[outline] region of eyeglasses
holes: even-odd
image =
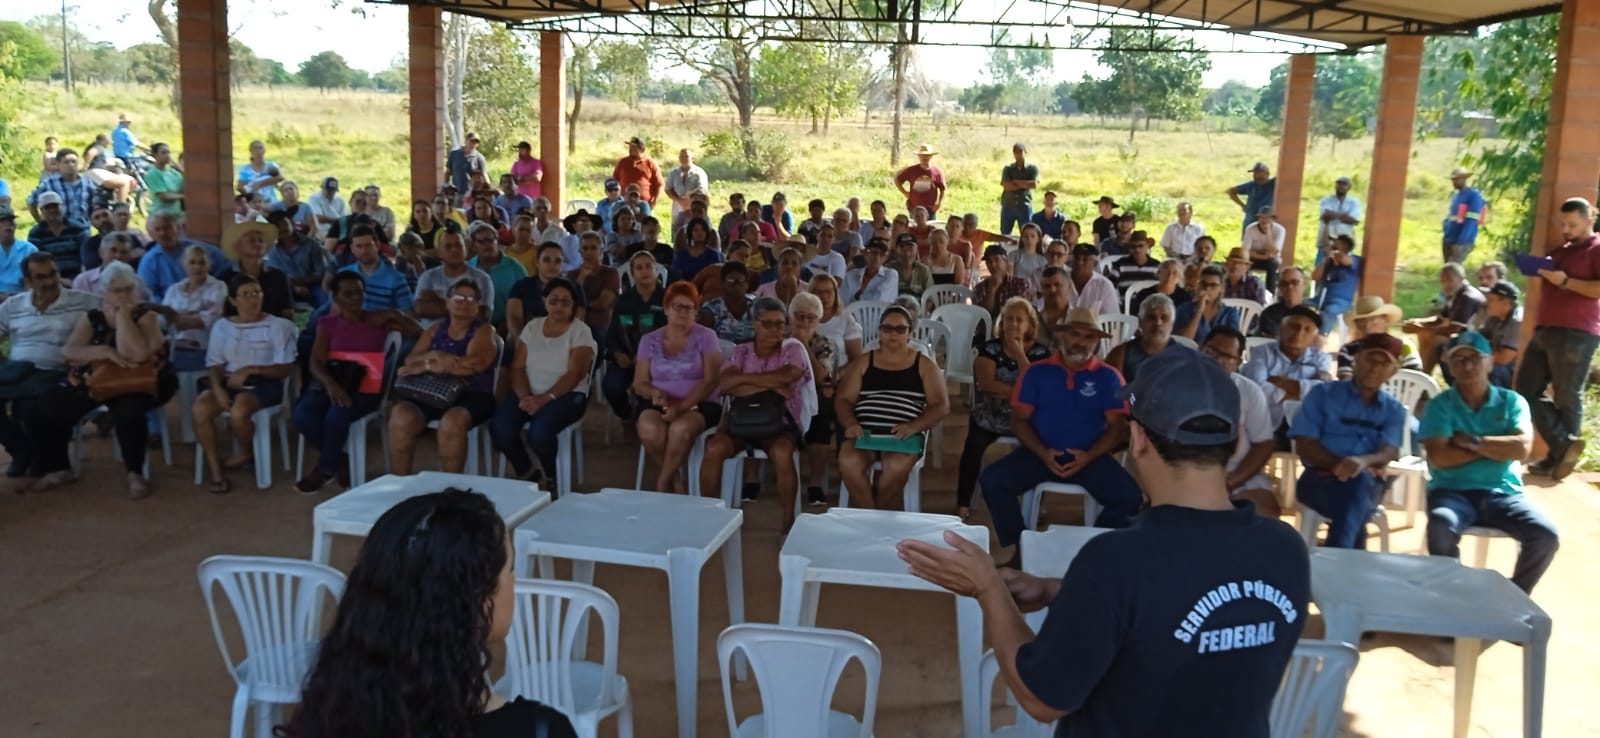
[[[460,303],[478,303],[480,298],[474,295],[462,294],[456,294],[451,296],[450,300]]]
[[[1220,282],[1212,281],[1206,281],[1201,283],[1201,287],[1204,289],[1219,289],[1223,286]]]
[[[788,325],[788,321],[781,319],[776,319],[772,320],[765,320],[757,321],[757,325],[762,328],[776,330],[784,328]]]
[[[1281,279],[1281,277],[1278,283],[1283,286],[1299,286],[1303,284],[1302,280],[1295,279],[1291,280]]]
[[[880,333],[895,334],[907,334],[911,329],[909,325],[897,324],[884,324],[879,327]]]
[[[1206,345],[1201,347],[1201,352],[1206,355],[1218,359],[1224,359],[1238,361],[1242,359],[1241,356],[1225,352],[1211,345]]]
[[[807,322],[820,320],[820,315],[808,313],[794,313],[792,316],[793,320],[797,322]]]
[[[692,312],[697,308],[693,304],[683,303],[674,303],[676,304],[670,305],[668,309],[677,312]]]
[[[1480,362],[1486,356],[1475,351],[1457,351],[1452,353],[1447,357],[1448,361],[1451,365],[1471,366]]]

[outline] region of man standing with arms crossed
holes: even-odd
[[[674,233],[685,224],[686,214],[690,209],[692,197],[697,194],[709,198],[708,176],[704,169],[694,163],[692,149],[685,148],[680,150],[678,157],[679,166],[667,173],[665,181],[665,190],[672,203],[672,229]]]
[[[977,597],[1004,681],[1023,710],[1042,722],[1058,721],[1055,736],[1217,736],[1267,738],[1270,709],[1285,668],[1304,625],[1310,582],[1307,548],[1286,524],[1257,516],[1250,505],[1235,506],[1228,496],[1225,469],[1240,430],[1239,395],[1234,384],[1216,363],[1192,351],[1165,353],[1147,360],[1124,395],[1131,405],[1129,452],[1150,506],[1130,528],[1102,533],[1085,543],[1060,582],[995,568],[986,552],[949,531],[943,538],[954,550],[928,542],[902,541],[897,548],[913,574],[960,595]],[[1050,607],[1039,633],[1032,633],[1020,613]]]
[[[1031,221],[1032,215],[1032,192],[1038,185],[1038,168],[1026,160],[1027,149],[1025,144],[1018,142],[1013,147],[1014,162],[1005,166],[1002,171],[1001,182],[1003,191],[1001,197],[1001,233],[1008,236],[1012,234],[1013,230]]]
[[[908,212],[920,206],[926,209],[930,220],[934,219],[941,207],[946,190],[946,182],[941,170],[931,165],[931,159],[937,153],[933,146],[925,143],[920,146],[916,154],[919,162],[902,169],[894,178],[895,187],[906,197],[906,207]]]
[[[1554,263],[1554,269],[1540,269],[1538,275],[1544,279],[1541,303],[1535,313],[1536,327],[1515,380],[1516,389],[1529,403],[1534,427],[1549,448],[1549,456],[1529,469],[1534,474],[1547,474],[1558,481],[1570,475],[1584,452],[1585,442],[1581,436],[1582,418],[1582,390],[1586,383],[1594,353],[1600,345],[1600,238],[1595,234],[1593,208],[1585,198],[1567,199],[1560,208],[1564,244],[1546,254]]]

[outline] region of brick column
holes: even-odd
[[[1285,265],[1293,264],[1302,197],[1304,171],[1309,141],[1316,62],[1316,56],[1308,54],[1291,55],[1282,120],[1282,132],[1278,162],[1275,171],[1277,181],[1275,190],[1274,205],[1278,219],[1286,231],[1281,259]],[[1246,214],[1246,222],[1253,220],[1255,214]]]
[[[1388,37],[1381,90],[1376,117],[1376,132],[1372,168],[1366,206],[1363,237],[1358,250],[1365,260],[1361,294],[1393,298],[1397,253],[1408,168],[1410,162],[1423,48],[1423,36],[1396,35]]]
[[[178,0],[177,27],[179,39],[180,95],[182,146],[185,164],[184,188],[187,236],[214,244],[220,239],[224,225],[231,222],[236,179],[232,156],[230,65],[226,0]]]
[[[557,31],[541,31],[539,40],[540,52],[540,132],[539,149],[543,167],[542,194],[551,201],[552,212],[558,215],[565,212],[564,181],[564,168],[567,127],[565,117],[565,61],[563,45],[564,33]]]
[[[412,200],[432,201],[442,184],[442,175],[446,154],[443,123],[445,113],[444,28],[441,11],[438,7],[412,6],[409,10],[409,104],[411,192]]]

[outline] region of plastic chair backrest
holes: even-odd
[[[314,647],[322,634],[321,608],[325,594],[337,602],[344,592],[345,576],[336,569],[306,560],[273,557],[220,555],[207,558],[198,566],[198,578],[219,649],[235,681],[276,690],[299,690],[315,657]],[[244,660],[234,660],[223,629],[215,595],[219,586],[235,612],[249,669],[241,669]]]
[[[932,319],[945,324],[950,331],[947,353],[947,371],[962,376],[970,376],[975,353],[973,342],[981,325],[984,337],[993,336],[993,318],[985,308],[976,305],[954,304],[940,307],[935,310]]]
[[[1098,317],[1100,329],[1110,334],[1108,338],[1100,339],[1097,354],[1102,358],[1109,354],[1111,349],[1131,339],[1137,331],[1138,325],[1138,319],[1133,315],[1102,315]]]
[[[1239,330],[1248,336],[1252,333],[1256,321],[1264,309],[1264,305],[1252,299],[1242,298],[1223,298],[1223,305],[1234,307],[1240,314]]]
[[[575,647],[583,647],[577,640],[591,611],[599,618],[603,635],[600,689],[597,705],[611,704],[618,665],[619,609],[614,599],[603,590],[584,584],[546,579],[518,579],[515,584],[515,605],[512,625],[506,640],[506,682],[510,697],[520,696],[549,705],[568,715],[576,714],[578,706],[574,697],[573,672]]]
[[[1184,336],[1178,335],[1172,335],[1171,340],[1178,344],[1193,350],[1198,350],[1198,345],[1194,340]]]
[[[736,652],[742,651],[748,659],[760,692],[763,707],[761,735],[765,738],[811,738],[828,735],[830,705],[839,680],[852,658],[860,661],[866,676],[864,705],[861,720],[861,738],[871,738],[881,669],[881,653],[871,641],[855,633],[840,630],[739,623],[724,630],[718,640],[718,654],[730,734],[738,735],[738,724],[733,705],[729,664]]]
[[[664,289],[669,280],[669,270],[668,266],[657,262],[655,265],[658,289]],[[621,274],[622,287],[629,288],[634,287],[634,280],[631,274],[631,270],[625,261],[623,265],[616,267]]]
[[[1246,350],[1247,354],[1259,346],[1275,344],[1279,341],[1277,338],[1262,336],[1251,336],[1246,338]]]
[[[941,322],[925,318],[917,321],[912,333],[912,338],[930,347],[936,354],[942,352],[948,354],[951,334],[948,326]]]
[[[973,296],[972,290],[966,286],[954,284],[936,285],[929,288],[923,293],[922,300],[925,315],[930,315],[941,306],[952,304],[969,304]]]
[[[719,346],[724,360],[730,357],[732,352],[737,345],[732,341],[724,339],[719,339]]]
[[[1417,370],[1401,369],[1383,386],[1383,391],[1391,395],[1405,407],[1408,417],[1414,414],[1418,403],[1424,398],[1432,398],[1440,393],[1441,389],[1432,377]],[[1411,425],[1408,421],[1404,427],[1401,451],[1402,456],[1410,455],[1411,441]]]
[[[1358,649],[1347,643],[1301,639],[1296,646],[1272,705],[1269,717],[1270,735],[1274,738],[1302,738],[1314,723],[1317,729],[1312,738],[1331,738],[1337,731],[1347,684],[1358,659]]]
[[[1134,315],[1134,301],[1137,295],[1144,290],[1157,286],[1159,282],[1152,280],[1140,280],[1129,284],[1124,296],[1124,314],[1130,315]]]
[[[865,333],[876,334],[882,314],[892,304],[883,302],[863,300],[851,303],[845,307],[845,312],[855,318]]]
[[[999,675],[999,664],[993,649],[986,651],[980,664],[980,686],[978,714],[986,721],[992,720],[993,705],[994,685]],[[1039,722],[1019,706],[1015,706],[1016,720],[1006,731],[1007,738],[1051,738],[1053,731],[1053,724]],[[991,723],[985,722],[983,735],[992,738],[996,733]]]
[[[381,413],[388,400],[390,392],[397,376],[398,368],[404,362],[400,354],[403,338],[398,331],[390,331],[386,337],[384,347],[384,375],[382,383],[379,407]]]

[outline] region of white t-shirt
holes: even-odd
[[[1281,224],[1272,223],[1269,229],[1263,232],[1258,223],[1252,223],[1245,231],[1242,241],[1242,246],[1249,258],[1256,258],[1255,253],[1271,253],[1273,258],[1280,257],[1287,230]]]
[[[1267,408],[1265,395],[1256,383],[1238,373],[1229,375],[1239,390],[1241,405],[1240,417],[1242,425],[1236,448],[1226,467],[1228,472],[1236,470],[1253,445],[1271,441],[1274,436],[1274,430]],[[1259,473],[1231,492],[1236,492],[1248,489],[1271,488],[1271,484],[1264,473]]]
[[[296,360],[297,328],[293,322],[277,316],[266,315],[263,319],[249,323],[238,323],[231,319],[218,320],[213,324],[206,354],[206,367],[223,365],[226,372],[233,372],[242,367],[290,364]]]
[[[843,255],[831,250],[816,255],[804,265],[804,269],[809,270],[812,274],[827,273],[841,281],[848,270],[848,266]]]
[[[840,347],[850,340],[861,340],[863,336],[863,329],[857,320],[848,313],[841,311],[832,319],[818,324],[817,332],[835,341]]]
[[[582,321],[573,321],[564,334],[554,337],[548,337],[544,335],[545,316],[528,321],[518,339],[526,346],[526,372],[531,390],[535,394],[548,393],[568,370],[570,351],[576,348],[586,347],[595,352],[597,345],[587,324]],[[590,386],[590,373],[586,372],[573,391],[587,393]]]

